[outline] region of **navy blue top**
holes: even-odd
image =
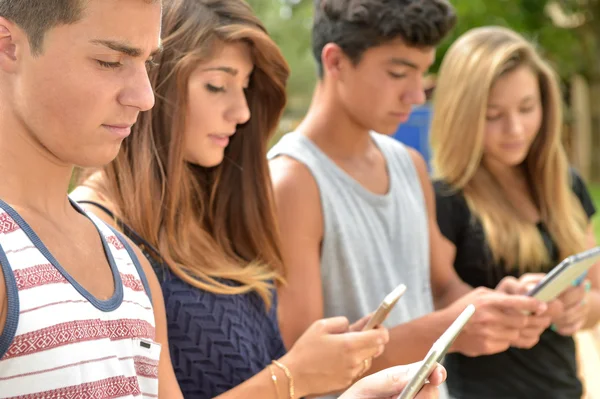
[[[538,344],[527,350],[511,347],[507,351],[490,356],[468,357],[459,353],[453,353],[446,356],[444,364],[448,372],[448,386],[452,397],[463,399],[528,399],[533,398],[556,399],[580,399],[582,394],[582,385],[578,377],[577,363],[574,338],[562,336],[549,329],[540,336]],[[438,223],[442,234],[456,246],[456,256],[454,266],[460,277],[473,287],[484,286],[492,289],[506,276],[520,277],[518,268],[507,268],[505,264],[494,262],[480,221],[472,212],[467,203],[462,191],[454,191],[445,181],[436,181],[434,185],[436,193]],[[594,204],[584,182],[575,171],[571,169],[570,176],[573,191],[589,219],[596,211]],[[560,261],[557,246],[544,224],[539,222],[537,226],[553,262],[542,269],[547,273]]]
[[[253,292],[241,295],[222,295],[200,290],[183,281],[157,260],[155,250],[129,227],[117,220],[122,231],[141,248],[157,273],[165,300],[170,354],[177,379],[185,399],[213,398],[231,389],[252,377],[268,366],[273,360],[282,357],[286,352],[279,330],[277,316],[277,297],[274,291],[272,306],[268,311],[259,295]],[[79,201],[97,206],[113,217],[109,210],[95,203],[87,201]],[[238,283],[221,280],[225,284],[233,286]]]
[[[192,287],[168,270],[162,269],[163,275],[160,281],[165,301],[171,357],[177,378],[185,398],[211,398],[229,390],[255,375],[269,365],[273,359],[278,359],[285,354],[285,349],[278,326],[276,307],[276,293],[271,307],[268,312],[263,301],[256,293],[237,295],[219,295]],[[234,285],[233,281],[224,283]]]

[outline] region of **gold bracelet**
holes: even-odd
[[[286,366],[276,360],[273,360],[272,363],[274,364],[282,370],[285,374],[288,379],[289,383],[289,389],[290,399],[294,399],[295,394],[294,393],[295,388],[294,387],[294,382],[292,374]]]
[[[277,399],[279,399],[279,392],[278,388],[277,377],[274,371],[274,369],[272,365],[269,365],[268,367],[271,374],[271,378],[274,384],[274,386],[276,391],[276,395]]]

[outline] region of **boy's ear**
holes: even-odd
[[[344,68],[346,63],[348,62],[348,58],[341,48],[335,43],[329,43],[324,46],[321,55],[321,59],[323,68],[324,76],[331,77],[339,79]]]
[[[24,44],[21,40],[26,39],[23,31],[18,28],[15,24],[5,18],[0,17],[0,70],[11,73],[16,70],[18,62],[18,54],[22,47],[19,42]]]

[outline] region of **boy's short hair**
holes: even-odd
[[[321,56],[322,50],[327,43],[336,43],[356,65],[360,60],[362,55],[368,49],[399,38],[407,45],[411,47],[424,48],[437,46],[455,25],[456,21],[456,15],[453,8],[447,0],[315,0],[314,18],[312,36],[312,44],[313,54],[317,63],[320,78],[323,74]]]
[[[62,25],[72,24],[78,21],[82,18],[86,3],[91,0],[0,0],[0,16],[5,18],[15,23],[27,34],[32,54],[36,55],[42,52],[44,36],[47,31],[57,26]],[[160,0],[147,0],[148,3],[156,2]]]
[[[37,54],[41,53],[45,33],[52,28],[59,25],[75,23],[81,18],[84,7],[81,0],[0,0],[0,16],[1,16],[13,22],[26,32],[28,37],[32,53]]]

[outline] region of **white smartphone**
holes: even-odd
[[[470,303],[465,309],[433,345],[419,368],[404,389],[397,399],[413,399],[425,384],[430,375],[439,361],[441,360],[466,324],[475,312],[475,306]]]
[[[557,297],[564,291],[571,286],[580,284],[590,268],[595,264],[600,261],[600,246],[574,255],[567,258],[549,272],[528,294],[529,295],[541,301],[547,302],[551,301]]]
[[[399,284],[392,292],[387,295],[367,323],[363,329],[363,331],[369,330],[374,328],[378,326],[385,321],[390,311],[391,311],[398,301],[406,291],[407,287],[403,284]]]

